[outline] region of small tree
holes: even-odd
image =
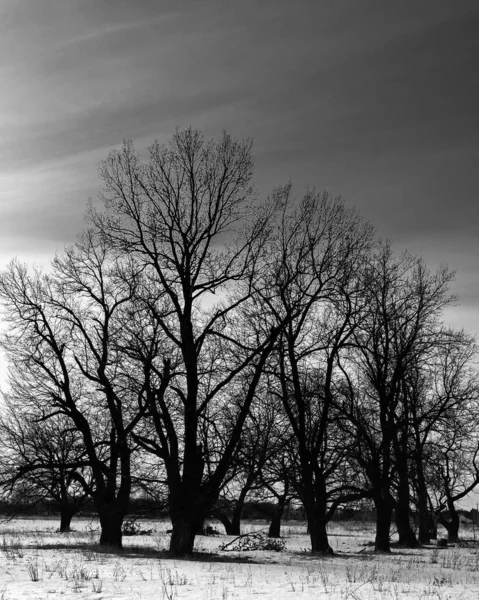
[[[1,449],[0,470],[0,486],[7,497],[21,497],[23,507],[30,507],[44,501],[53,501],[60,514],[60,533],[69,531],[73,516],[78,512],[89,496],[78,482],[78,478],[90,480],[88,461],[81,439],[69,420],[59,415],[47,421],[42,421],[39,415],[33,415],[22,411],[22,404],[17,397],[8,396],[4,399],[5,407],[0,419],[0,445]]]
[[[262,398],[254,407],[248,417],[231,464],[231,476],[229,481],[223,488],[212,513],[221,521],[228,535],[240,535],[240,526],[243,509],[248,496],[262,491],[262,473],[266,463],[271,457],[275,450],[272,434],[275,424],[276,416],[269,404]]]

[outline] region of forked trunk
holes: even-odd
[[[444,526],[447,531],[448,535],[448,543],[459,542],[459,536],[460,518],[459,514],[456,509],[454,501],[451,493],[448,487],[446,488],[447,500],[447,504],[449,515],[447,519],[442,515],[440,513],[438,516],[440,523]]]
[[[232,519],[230,519],[226,513],[222,512],[215,512],[215,515],[222,524],[224,526],[226,535],[240,535],[239,530],[239,523],[237,523],[237,529],[236,529]]]

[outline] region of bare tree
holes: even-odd
[[[377,551],[390,551],[389,533],[393,509],[395,509],[400,543],[413,546],[417,544],[410,522],[410,480],[408,456],[410,435],[409,398],[404,392],[405,377],[417,362],[418,358],[434,345],[440,313],[453,299],[447,291],[452,274],[444,267],[431,274],[421,259],[405,254],[398,258],[394,256],[388,243],[379,247],[365,271],[367,283],[365,309],[354,335],[357,351],[348,355],[351,360],[343,370],[345,380],[349,382],[349,390],[344,403],[349,421],[357,431],[358,445],[364,451],[357,455],[370,481],[377,514],[377,523],[375,547]]]
[[[93,499],[100,518],[101,528],[100,543],[121,547],[121,526],[127,510],[131,488],[131,473],[129,436],[144,411],[139,398],[129,384],[130,366],[122,355],[118,341],[122,328],[122,309],[130,302],[134,289],[134,278],[118,275],[124,267],[132,274],[129,261],[122,262],[98,237],[88,230],[76,244],[54,260],[51,274],[29,273],[26,268],[15,262],[0,276],[0,295],[6,308],[5,316],[9,329],[2,342],[11,364],[10,384],[14,394],[45,422],[59,415],[69,419],[81,436],[91,473],[91,481],[77,472],[76,480]]]
[[[241,516],[248,496],[261,494],[263,486],[263,480],[261,476],[266,463],[270,459],[277,449],[273,435],[276,419],[276,415],[271,405],[264,401],[264,397],[258,399],[249,414],[234,456],[231,463],[231,477],[229,481],[223,488],[212,513],[216,517],[221,521],[228,535],[240,535]]]
[[[479,390],[477,373],[471,361],[475,358],[477,350],[474,340],[462,332],[450,336],[452,338],[440,350],[435,368],[434,390],[435,408],[438,418],[433,421],[430,433],[425,443],[427,461],[424,467],[425,477],[428,487],[430,503],[441,524],[447,529],[449,542],[458,541],[459,515],[455,504],[473,490],[479,482],[479,459],[478,412]]]
[[[279,234],[275,241],[270,268],[274,282],[269,292],[270,296],[264,299],[265,309],[286,323],[278,340],[277,351],[271,366],[272,372],[277,374],[277,383],[270,389],[281,401],[297,442],[299,467],[296,491],[305,507],[313,552],[331,552],[326,529],[326,525],[340,501],[337,495],[360,493],[351,486],[333,484],[339,465],[345,458],[344,449],[334,436],[332,415],[336,365],[339,353],[350,342],[361,298],[357,290],[361,282],[357,275],[371,245],[372,231],[353,210],[347,209],[341,201],[312,191],[306,194],[296,207],[291,207],[291,187],[282,189],[284,209]],[[335,500],[331,495],[333,487]]]
[[[247,312],[255,310],[252,294],[259,281],[258,268],[265,259],[265,242],[270,234],[275,208],[273,201],[258,207],[255,203],[251,185],[252,167],[250,142],[238,143],[226,134],[217,142],[205,140],[199,132],[188,129],[176,133],[168,145],[152,145],[148,164],[141,164],[130,142],[118,152],[112,152],[100,169],[104,184],[105,213],[92,212],[91,219],[109,246],[132,257],[141,267],[145,282],[135,318],[150,324],[143,332],[131,331],[131,343],[137,365],[145,374],[145,396],[154,430],[154,438],[139,433],[138,441],[164,461],[170,494],[169,509],[173,527],[170,549],[174,554],[181,555],[192,552],[195,533],[215,503],[237,446],[266,360],[279,333],[281,324],[272,327],[259,314],[250,330],[238,326]],[[235,398],[235,425],[220,450],[216,448],[214,415],[221,405]],[[205,454],[215,466],[214,472],[205,474]],[[216,294],[222,297],[211,309],[206,306]]]
[[[467,471],[471,477],[463,489],[453,484],[454,493],[445,493],[451,497],[472,485],[476,479],[471,443],[476,443],[474,433],[477,410],[478,386],[477,375],[471,364],[478,352],[474,339],[463,332],[438,329],[435,339],[435,345],[424,355],[418,358],[421,362],[409,369],[405,379],[404,393],[408,399],[410,443],[409,456],[412,464],[411,471],[415,499],[419,520],[419,529],[418,538],[421,543],[428,543],[436,527],[435,511],[440,512],[444,505],[437,497],[436,507],[431,507],[431,497],[428,490],[428,484],[436,493],[432,494],[436,498],[438,489],[443,489],[440,496],[446,491],[440,483],[449,469],[448,464],[458,452],[465,439],[468,439],[468,453],[464,452],[463,465],[470,460]],[[444,437],[444,433],[456,431],[455,435]],[[446,484],[452,480],[446,478]]]
[[[22,507],[29,508],[44,501],[52,502],[60,514],[60,533],[69,531],[73,516],[77,514],[88,498],[88,494],[78,482],[78,478],[90,481],[90,473],[87,456],[80,437],[70,421],[59,415],[47,421],[43,421],[40,417],[23,410],[23,406],[18,397],[7,396],[4,400],[5,405],[0,420],[0,487],[6,498],[21,497]]]

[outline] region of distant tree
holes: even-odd
[[[410,445],[409,452],[413,490],[419,519],[419,529],[418,538],[421,543],[428,543],[436,528],[435,512],[440,512],[445,506],[444,501],[474,485],[477,476],[474,464],[474,446],[478,441],[475,431],[479,390],[477,378],[472,362],[477,354],[475,340],[463,332],[438,329],[434,345],[406,375],[404,391],[408,398]],[[462,455],[462,487],[458,488],[458,480],[451,487],[452,479],[444,475],[451,470],[451,461],[458,467],[458,454]],[[468,451],[461,447],[466,439]],[[435,500],[432,507],[430,491]]]
[[[241,519],[244,506],[248,496],[256,492],[261,494],[263,485],[261,476],[266,463],[275,451],[275,447],[272,437],[276,417],[271,406],[264,402],[257,402],[248,417],[231,464],[231,477],[229,482],[224,486],[211,514],[216,517],[222,522],[227,535],[240,535]]]
[[[479,433],[478,409],[479,395],[478,377],[470,361],[476,346],[470,340],[462,338],[462,344],[452,344],[443,351],[445,355],[442,362],[443,372],[443,387],[438,389],[442,396],[450,396],[450,405],[442,418],[435,424],[434,431],[428,442],[429,461],[426,465],[426,477],[428,481],[431,502],[439,521],[448,532],[448,541],[457,542],[460,522],[456,503],[468,495],[479,484]]]
[[[268,508],[270,502],[274,502],[272,512],[267,514],[271,519],[268,531],[268,537],[279,538],[281,534],[281,524],[284,513],[292,500],[297,497],[294,490],[294,482],[298,480],[297,449],[297,441],[292,431],[281,401],[269,393],[263,400],[273,416],[273,420],[268,443],[269,451],[260,473],[260,488],[264,500],[268,502]]]
[[[343,373],[348,385],[348,392],[344,398],[343,408],[347,417],[345,427],[352,425],[357,435],[356,459],[363,468],[370,482],[377,518],[375,550],[390,552],[390,526],[394,508],[400,543],[413,547],[418,543],[410,524],[410,464],[408,457],[410,436],[409,396],[403,392],[406,375],[416,365],[418,358],[434,346],[439,318],[443,310],[452,300],[447,287],[453,275],[444,267],[434,273],[430,272],[422,260],[407,254],[395,258],[389,244],[379,246],[364,271],[366,277],[364,310],[354,334],[354,348],[343,362]]]
[[[7,499],[19,498],[22,508],[28,508],[44,501],[53,501],[53,506],[60,512],[60,533],[69,531],[73,516],[78,513],[89,496],[78,482],[78,478],[90,480],[88,461],[80,436],[70,421],[59,415],[47,421],[42,421],[40,417],[25,412],[18,397],[10,396],[5,399],[5,406],[0,418],[0,488]]]

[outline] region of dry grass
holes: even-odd
[[[479,596],[479,545],[473,541],[465,547],[438,548],[434,545],[414,550],[396,549],[389,555],[376,555],[368,544],[373,538],[372,525],[360,523],[350,524],[333,523],[330,528],[331,543],[338,554],[332,557],[313,557],[307,550],[309,544],[304,524],[287,523],[283,529],[286,545],[284,553],[262,551],[222,553],[219,548],[229,537],[199,537],[196,546],[197,554],[190,560],[171,560],[165,552],[168,542],[167,523],[151,522],[146,525],[153,530],[152,535],[125,537],[125,549],[119,552],[95,546],[98,536],[95,523],[80,520],[75,523],[77,530],[68,534],[57,534],[55,521],[29,519],[0,525],[0,600],[16,600],[20,598],[100,598],[104,600],[243,600],[247,598],[303,598],[310,600],[476,600]],[[264,529],[264,524],[249,523],[243,531],[258,531]]]

